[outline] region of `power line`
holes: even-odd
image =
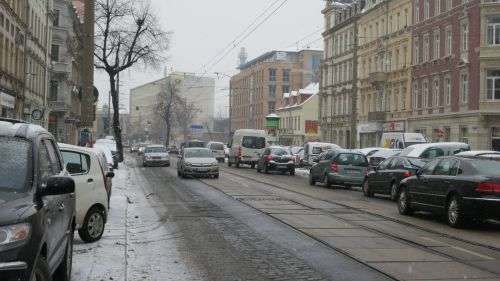
[[[314,31],[301,38],[293,43],[283,48],[285,49],[293,47],[297,45],[304,40],[309,38],[318,33],[318,32],[323,30],[323,27],[319,28]]]

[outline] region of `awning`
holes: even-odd
[[[15,97],[10,95],[3,92],[0,92],[0,105],[7,108],[14,109],[15,107]]]

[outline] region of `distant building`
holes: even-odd
[[[264,129],[265,125],[265,118],[269,113],[274,113],[276,109],[283,106],[283,93],[289,93],[294,90],[297,91],[313,82],[319,82],[319,69],[321,60],[323,56],[323,51],[309,50],[303,50],[296,52],[272,51],[264,54],[240,66],[240,72],[231,78],[230,115],[231,127],[231,131],[244,128],[255,129]]]
[[[284,93],[283,102],[283,107],[276,109],[276,113],[280,118],[280,126],[278,132],[278,139],[280,144],[290,146],[301,146],[306,142],[319,140],[320,135],[318,118],[319,98],[319,83],[314,83],[309,85],[305,89],[301,89],[298,91],[293,91],[290,93]]]

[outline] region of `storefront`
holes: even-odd
[[[383,128],[383,124],[376,122],[369,122],[365,123],[361,123],[357,126],[359,145],[360,148],[375,147],[379,146],[380,139],[382,135]]]
[[[0,117],[9,118],[15,118],[15,110],[14,112],[15,104],[15,97],[3,92],[0,92]]]

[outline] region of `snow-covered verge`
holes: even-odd
[[[295,174],[298,176],[304,177],[308,177],[310,172],[309,168],[296,168],[295,170]]]
[[[150,204],[149,195],[145,195],[143,191],[131,174],[131,169],[123,164],[119,170],[115,170],[115,177],[113,181],[113,192],[111,200],[111,206],[105,232],[101,240],[90,244],[84,244],[75,232],[75,241],[73,263],[73,281],[130,280],[193,280],[188,267],[182,262],[182,258],[177,249],[177,239],[174,226],[167,226],[155,212],[155,207]]]

